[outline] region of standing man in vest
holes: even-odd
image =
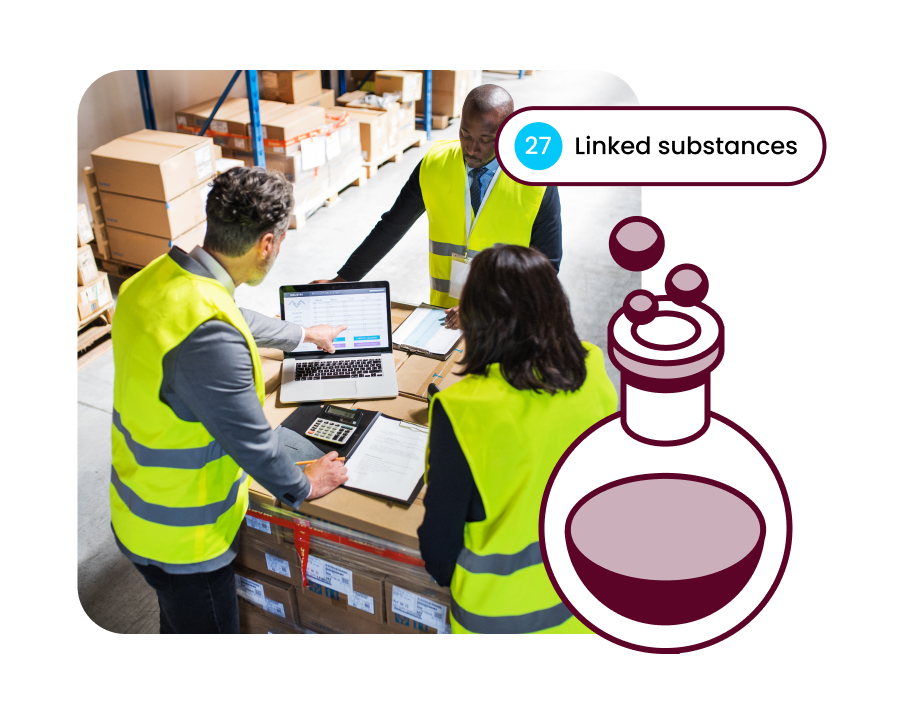
[[[513,100],[507,91],[497,85],[482,85],[472,90],[465,100],[460,121],[459,140],[436,141],[415,169],[392,207],[348,259],[335,278],[316,282],[359,281],[393,248],[423,213],[427,212],[429,224],[429,246],[430,304],[447,308],[447,327],[458,328],[458,306],[459,290],[467,274],[467,263],[480,251],[497,243],[534,247],[545,255],[558,273],[562,255],[560,203],[557,187],[520,186],[503,172],[495,155],[495,139],[501,124],[514,110]]]
[[[217,177],[207,200],[208,227],[203,247],[187,253],[176,247],[121,285],[113,333],[115,371],[110,498],[112,528],[118,546],[158,594],[161,633],[238,633],[238,609],[233,570],[251,475],[281,501],[297,509],[304,500],[321,497],[346,481],[346,470],[333,451],[300,471],[263,415],[264,384],[257,345],[290,350],[302,342],[315,342],[320,348],[333,352],[332,339],[346,327],[319,326],[304,328],[237,308],[232,295],[239,284],[259,285],[273,265],[286,232],[293,203],[292,188],[283,175],[256,168],[236,168]],[[310,443],[308,459],[319,456]]]

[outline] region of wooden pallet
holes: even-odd
[[[426,133],[420,130],[416,130],[411,133],[400,140],[400,141],[381,156],[369,162],[364,162],[363,165],[366,169],[369,180],[377,173],[379,166],[387,162],[401,162],[403,158],[403,152],[412,147],[421,147],[427,140]]]
[[[330,185],[327,189],[304,204],[302,208],[296,209],[291,218],[290,229],[296,229],[305,225],[306,219],[310,217],[315,211],[324,206],[329,207],[340,201],[339,193],[351,186],[363,187],[367,181],[367,171],[363,166],[349,173],[340,182]]]
[[[99,309],[80,322],[78,328],[77,355],[78,368],[80,369],[111,349],[112,345],[111,333],[114,311],[113,303],[111,302]]]
[[[450,125],[451,116],[443,115],[432,115],[432,129],[445,129]],[[416,122],[420,124],[424,124],[424,115],[416,115]]]
[[[124,279],[128,279],[143,267],[121,261],[105,259],[97,256],[95,251],[95,259],[99,269],[111,275]]]
[[[100,258],[108,259],[112,257],[105,229],[105,219],[100,202],[99,189],[93,168],[91,166],[83,168],[83,174],[85,189],[87,193],[92,217],[92,226],[98,249]]]

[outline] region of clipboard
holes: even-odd
[[[424,348],[409,344],[394,342],[392,344],[395,349],[405,350],[411,353],[438,360],[447,360],[458,346],[463,338],[461,333],[455,343],[444,353],[437,353],[431,352]],[[425,303],[421,303],[417,308],[445,311],[445,309]],[[393,332],[392,335],[397,333],[410,318],[406,318]]]
[[[333,445],[303,435],[319,414],[324,403],[308,403],[299,405],[295,411],[280,424],[285,427],[310,441],[323,455],[336,450],[349,461],[359,444],[373,426],[376,420],[383,415],[380,411],[374,411],[358,408],[364,415],[356,431],[343,447],[337,448]],[[414,487],[409,497],[404,499],[355,488],[345,487],[344,489],[384,500],[409,506],[413,503],[424,485],[424,472]],[[410,425],[413,424],[385,414],[384,418]]]

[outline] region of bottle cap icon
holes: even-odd
[[[704,271],[695,265],[683,264],[672,269],[665,280],[666,295],[658,297],[643,289],[634,291],[627,296],[623,306],[612,318],[608,327],[608,343],[610,359],[631,386],[648,391],[667,392],[686,390],[702,385],[708,380],[709,374],[721,361],[724,351],[724,326],[720,317],[702,302],[709,290],[709,283]],[[664,245],[663,235],[648,218],[626,218],[615,227],[610,236],[610,250],[617,262],[629,269],[649,270],[661,258]]]

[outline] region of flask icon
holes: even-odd
[[[625,647],[654,653],[679,653],[707,647],[734,634],[757,616],[773,595],[785,571],[791,546],[792,524],[788,493],[776,466],[760,444],[744,428],[711,410],[711,374],[724,356],[724,324],[716,312],[703,302],[711,285],[701,268],[687,264],[672,268],[665,281],[665,296],[656,296],[643,289],[630,293],[608,324],[608,358],[621,371],[621,410],[586,430],[560,459],[545,489],[540,516],[540,543],[546,569],[561,599],[579,619],[601,636]],[[619,265],[634,272],[650,269],[662,258],[665,240],[660,227],[645,217],[629,217],[617,224],[610,235],[610,253]]]

